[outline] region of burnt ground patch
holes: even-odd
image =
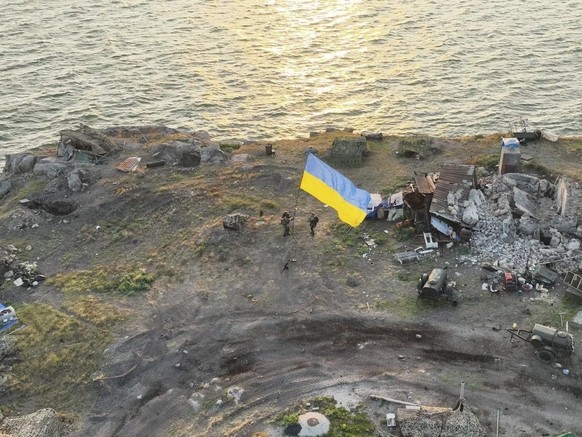
[[[438,361],[457,362],[466,362],[483,363],[494,364],[496,357],[491,355],[475,354],[468,353],[459,351],[439,349],[424,349],[423,352],[424,355]]]

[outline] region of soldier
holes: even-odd
[[[310,231],[310,235],[312,236],[316,235],[314,233],[314,230],[318,223],[319,219],[312,211],[309,219]]]
[[[288,211],[285,211],[282,216],[281,220],[281,224],[282,224],[284,228],[284,232],[283,236],[286,236],[291,234],[290,223],[293,219]]]

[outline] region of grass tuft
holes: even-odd
[[[155,279],[155,275],[146,272],[146,270],[141,268],[136,268],[126,271],[105,266],[101,266],[92,270],[87,270],[75,271],[58,274],[47,281],[50,284],[56,285],[66,293],[116,293],[129,296],[135,295],[139,292],[148,290]]]
[[[27,304],[17,308],[18,314],[25,327],[11,334],[17,338],[17,344],[19,360],[13,365],[10,383],[11,400],[16,404],[32,397],[38,400],[39,405],[47,405],[61,411],[82,411],[94,393],[91,375],[100,368],[103,351],[112,338],[112,325],[123,319],[125,315],[116,307],[89,297],[68,305],[72,315],[62,312],[49,305],[43,304]],[[82,316],[81,320],[75,316]]]

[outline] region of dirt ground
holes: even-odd
[[[582,369],[579,354],[566,364],[570,373],[536,361],[531,345],[518,340],[511,344],[506,329],[514,323],[527,330],[537,323],[557,325],[563,305],[564,285],[551,289],[552,301],[542,302],[507,292],[493,294],[480,288],[487,270],[462,260],[471,250],[462,245],[402,266],[394,261],[393,253],[423,245],[421,235],[400,242],[394,223],[370,219],[352,231],[338,225],[336,213],[297,188],[303,167],[304,149],[312,143],[323,156],[336,134],[332,133],[314,139],[275,142],[275,156],[265,156],[263,144],[245,145],[233,153],[249,155],[245,161],[204,165],[188,170],[165,166],[134,174],[119,173],[112,165],[148,146],[125,139],[125,151],[113,161],[89,170],[94,178],[85,192],[56,191],[74,197],[81,207],[66,219],[39,212],[39,227],[15,231],[18,219],[6,214],[0,225],[3,244],[31,245],[30,255],[48,278],[60,272],[137,262],[157,275],[151,290],[137,296],[119,298],[119,304],[133,312],[126,322],[115,329],[115,339],[105,351],[99,373],[105,376],[78,389],[92,391],[91,404],[72,415],[71,436],[249,436],[262,431],[273,437],[283,436],[283,428],[272,419],[301,400],[329,394],[348,408],[363,402],[380,435],[399,435],[397,430],[389,431],[381,421],[398,406],[371,399],[370,394],[433,406],[453,406],[459,397],[462,380],[465,384],[464,397],[490,436],[496,435],[498,411],[500,419],[499,436],[553,436],[566,431],[582,433]],[[436,171],[443,161],[473,162],[481,155],[497,152],[499,136],[438,141],[441,152],[421,160],[396,157],[396,138],[374,144],[362,167],[341,170],[359,186],[372,192],[383,192],[411,177],[414,171]],[[446,265],[463,299],[459,305],[417,303],[415,285],[421,273]],[[539,142],[524,150],[551,171],[582,175],[579,151],[568,143]],[[59,308],[64,292],[48,282],[26,293],[6,282],[0,290],[0,300],[16,307],[26,302],[44,302]],[[242,231],[223,230],[222,217],[235,210],[251,215]],[[279,220],[282,210],[296,210],[292,236],[284,237]],[[13,409],[14,415],[44,406],[41,399],[31,399]],[[310,237],[307,219],[312,210],[321,218],[314,237]],[[383,240],[375,249],[366,248],[364,234]],[[4,399],[8,405],[16,394],[8,392]],[[579,346],[581,331],[572,327]]]

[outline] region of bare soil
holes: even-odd
[[[314,144],[324,156],[336,132],[315,139],[275,142],[275,156],[265,156],[263,144],[245,145],[234,153],[250,155],[245,161],[183,169],[168,166],[145,170],[143,174],[123,174],[113,164],[143,151],[148,146],[126,138],[123,155],[90,170],[94,179],[86,191],[56,190],[76,199],[81,207],[65,219],[42,212],[36,217],[40,227],[14,231],[17,219],[6,216],[0,225],[4,244],[31,245],[30,255],[49,278],[60,272],[136,262],[158,275],[153,287],[142,295],[119,299],[119,305],[132,309],[132,315],[115,333],[115,340],[104,353],[100,379],[79,390],[93,390],[93,404],[73,414],[73,436],[249,436],[260,431],[282,437],[283,428],[272,419],[300,401],[330,394],[348,408],[364,402],[381,435],[390,435],[381,420],[398,406],[371,399],[370,394],[433,406],[454,406],[464,380],[465,398],[489,434],[495,436],[498,410],[500,414],[500,436],[551,436],[568,431],[582,433],[582,370],[579,355],[566,364],[570,373],[536,361],[531,345],[520,341],[510,343],[506,329],[514,323],[528,330],[535,323],[556,324],[563,306],[564,286],[558,285],[551,290],[552,302],[538,302],[506,292],[495,294],[480,289],[485,272],[480,266],[460,261],[470,250],[462,245],[402,266],[394,261],[392,253],[421,246],[420,235],[400,243],[394,223],[370,220],[350,231],[338,226],[336,213],[297,189],[303,166],[304,148]],[[498,152],[499,136],[439,141],[441,152],[419,161],[395,156],[398,138],[370,144],[371,154],[360,168],[340,169],[358,185],[371,192],[385,190],[413,175],[413,171],[437,171],[443,161],[469,162],[479,155]],[[420,274],[446,264],[464,300],[458,305],[417,303],[415,285]],[[524,150],[551,171],[581,175],[580,153],[568,143],[539,142]],[[46,283],[26,293],[6,282],[0,291],[0,300],[15,305],[39,301],[59,307],[64,295],[58,287]],[[235,210],[252,216],[242,231],[223,230],[222,217]],[[293,234],[285,238],[279,219],[283,210],[295,211]],[[314,237],[309,236],[308,216],[312,210],[321,218]],[[363,234],[386,238],[377,248],[367,250]],[[42,406],[42,399],[32,399],[15,410],[14,414]],[[238,403],[226,394],[234,386],[243,390]],[[6,393],[4,400],[9,404],[15,393]],[[579,345],[580,330],[573,329]]]

